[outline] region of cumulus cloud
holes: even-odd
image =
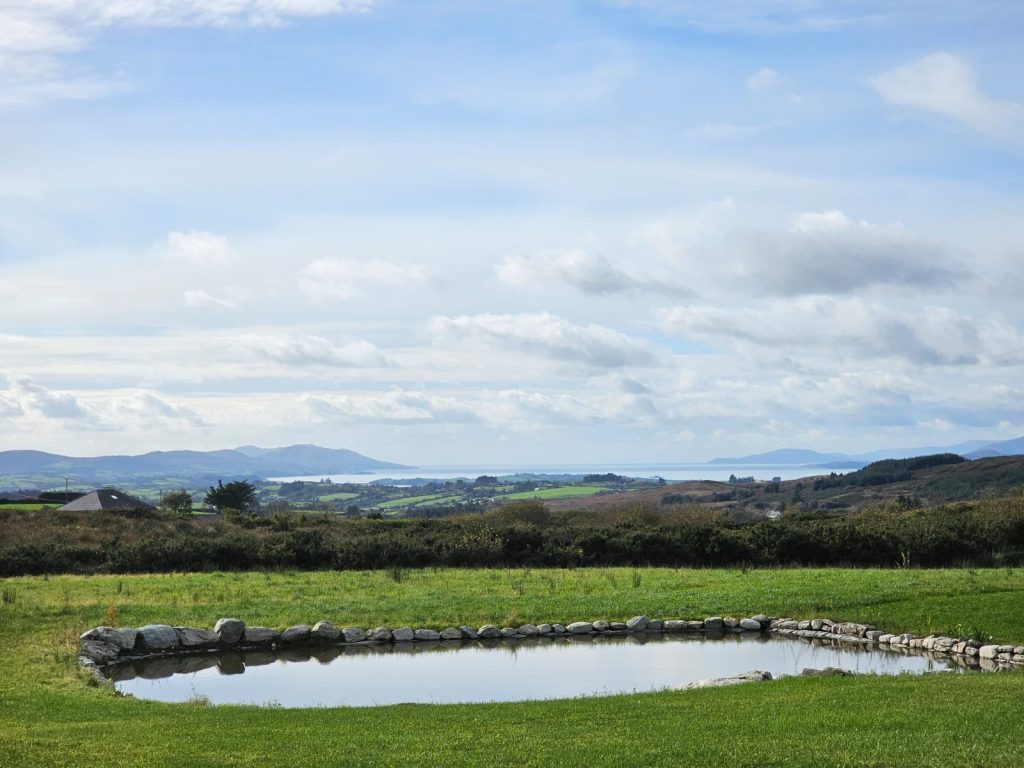
[[[358,261],[346,258],[322,258],[309,263],[300,270],[298,280],[300,290],[310,298],[320,301],[336,299],[343,300],[358,297],[367,286],[378,286],[390,288],[404,288],[421,284],[428,279],[428,271],[423,265],[375,260]]]
[[[777,300],[759,308],[699,306],[681,307],[661,310],[658,315],[663,328],[669,332],[712,341],[729,341],[742,345],[761,347],[775,354],[796,354],[810,352],[838,357],[899,358],[920,365],[1020,364],[1024,359],[1024,338],[1012,326],[992,320],[979,322],[946,307],[924,306],[909,311],[857,298],[839,299],[812,295],[791,300]]]
[[[239,343],[253,354],[273,362],[290,366],[366,367],[384,367],[392,364],[378,347],[364,340],[350,341],[339,346],[322,337],[313,335],[293,335],[277,333],[264,334],[244,334],[230,341]]]
[[[782,87],[785,83],[785,79],[774,69],[765,67],[757,71],[747,78],[746,83],[747,87],[751,92],[758,93],[776,90]]]
[[[546,312],[514,314],[482,314],[470,316],[434,317],[429,326],[435,337],[471,340],[500,349],[515,350],[563,362],[578,363],[598,368],[612,368],[633,365],[643,366],[656,364],[656,358],[648,344],[597,324],[577,325]]]
[[[183,430],[206,425],[200,414],[185,406],[173,404],[150,392],[141,392],[134,395],[118,398],[109,403],[106,416],[112,427],[135,429],[142,429],[159,427],[176,430]]]
[[[497,268],[498,277],[507,285],[535,287],[556,281],[571,285],[586,294],[595,295],[637,292],[653,292],[679,296],[690,294],[686,288],[668,279],[657,279],[649,277],[637,277],[617,268],[602,255],[589,253],[580,249],[569,249],[563,251],[544,253],[527,256],[508,256]]]
[[[96,415],[94,411],[69,392],[54,391],[25,376],[15,376],[10,378],[8,399],[19,412],[33,412],[50,419],[71,420],[94,420]]]
[[[1001,139],[1019,142],[1024,128],[1024,105],[1010,100],[990,97],[980,90],[975,74],[970,65],[958,57],[946,52],[939,52],[882,73],[870,80],[870,84],[887,101],[896,105],[919,109],[959,121],[980,132]]]
[[[208,232],[200,231],[179,232],[175,231],[169,233],[166,238],[165,253],[168,258],[185,262],[202,267],[215,267],[224,266],[231,263],[234,258],[234,253],[225,237]]]
[[[462,400],[450,396],[400,390],[354,394],[333,393],[304,395],[299,402],[311,421],[321,422],[400,424],[449,423],[476,422],[479,418],[477,412]]]
[[[971,276],[961,255],[945,244],[916,235],[901,226],[878,226],[862,221],[855,221],[840,211],[799,214],[788,231],[746,231],[732,238],[729,252],[719,262],[729,277],[775,295],[796,295],[818,293],[841,294],[876,285],[893,285],[917,288],[947,288],[955,286]]]

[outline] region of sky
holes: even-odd
[[[851,452],[1024,436],[1024,5],[1017,0],[721,0],[503,0],[0,0],[0,449],[38,449],[74,455],[315,443],[409,464],[686,463],[789,446]]]

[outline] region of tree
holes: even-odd
[[[161,503],[161,508],[172,514],[187,517],[192,514],[192,496],[186,489],[181,489],[165,494]]]
[[[257,491],[256,487],[248,481],[232,481],[225,485],[220,480],[216,487],[211,486],[203,501],[221,512],[226,509],[235,509],[245,513],[255,504]]]

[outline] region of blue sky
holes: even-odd
[[[687,461],[793,445],[852,451],[1024,435],[1024,235],[1024,63],[1019,48],[1024,8],[1015,2],[598,2],[402,2],[398,0],[120,0],[0,0],[0,375],[0,447],[91,453],[317,442],[410,463]]]

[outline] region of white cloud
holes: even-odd
[[[171,259],[183,261],[200,267],[215,267],[224,266],[231,263],[235,257],[234,253],[225,237],[204,231],[196,231],[182,232],[174,231],[167,234],[165,249],[166,256]]]
[[[759,70],[747,78],[746,83],[748,90],[755,93],[759,93],[777,90],[785,85],[785,80],[778,71],[767,67]]]
[[[536,254],[529,256],[509,256],[497,268],[498,277],[508,285],[532,287],[549,285],[554,281],[568,284],[587,294],[596,295],[635,292],[653,292],[679,296],[690,294],[687,289],[669,279],[660,279],[633,276],[614,266],[602,255],[589,253],[580,249],[568,249],[562,251]]]
[[[478,413],[463,400],[449,396],[399,390],[357,394],[314,394],[302,396],[300,403],[310,420],[321,422],[396,424],[455,423],[473,422],[478,420]]]
[[[450,337],[477,341],[487,346],[535,354],[561,362],[580,363],[598,368],[611,368],[632,365],[655,365],[657,361],[655,355],[646,343],[597,324],[576,325],[547,312],[516,314],[483,314],[471,316],[435,317],[430,321],[430,330],[438,338]]]
[[[660,310],[658,314],[662,327],[669,332],[711,341],[728,341],[743,347],[759,347],[775,357],[791,354],[811,354],[831,356],[837,364],[839,359],[899,358],[918,365],[1018,365],[1024,362],[1024,338],[1013,326],[991,319],[977,321],[947,307],[923,306],[905,310],[857,298],[838,299],[830,297],[812,296],[767,303],[757,308],[704,306],[679,307]]]
[[[306,265],[299,271],[298,282],[301,291],[313,300],[349,299],[359,296],[367,286],[380,286],[390,288],[404,288],[424,283],[428,278],[428,272],[422,265],[374,260],[361,261],[345,258],[321,258]]]
[[[238,303],[232,299],[214,296],[202,289],[189,289],[184,292],[183,296],[185,305],[194,308],[219,308],[233,310],[238,309]]]
[[[1024,106],[1014,101],[990,97],[979,89],[975,74],[970,65],[958,57],[946,52],[939,52],[885,72],[870,80],[871,85],[887,101],[895,105],[911,107],[938,114],[961,122],[980,132],[997,138],[1019,142],[1024,131]]]
[[[10,378],[8,399],[16,404],[12,407],[23,412],[34,412],[48,419],[75,420],[95,420],[95,413],[70,392],[53,391],[25,376],[15,376]]]
[[[173,404],[150,392],[141,392],[130,396],[116,398],[107,404],[105,417],[111,428],[124,429],[134,429],[163,428],[177,430],[185,430],[206,425],[204,421],[194,410],[184,406]]]
[[[313,335],[293,335],[278,333],[242,334],[234,339],[229,339],[229,343],[238,343],[258,356],[276,363],[293,366],[385,367],[392,364],[378,347],[364,340],[346,342],[339,346],[322,337]]]

